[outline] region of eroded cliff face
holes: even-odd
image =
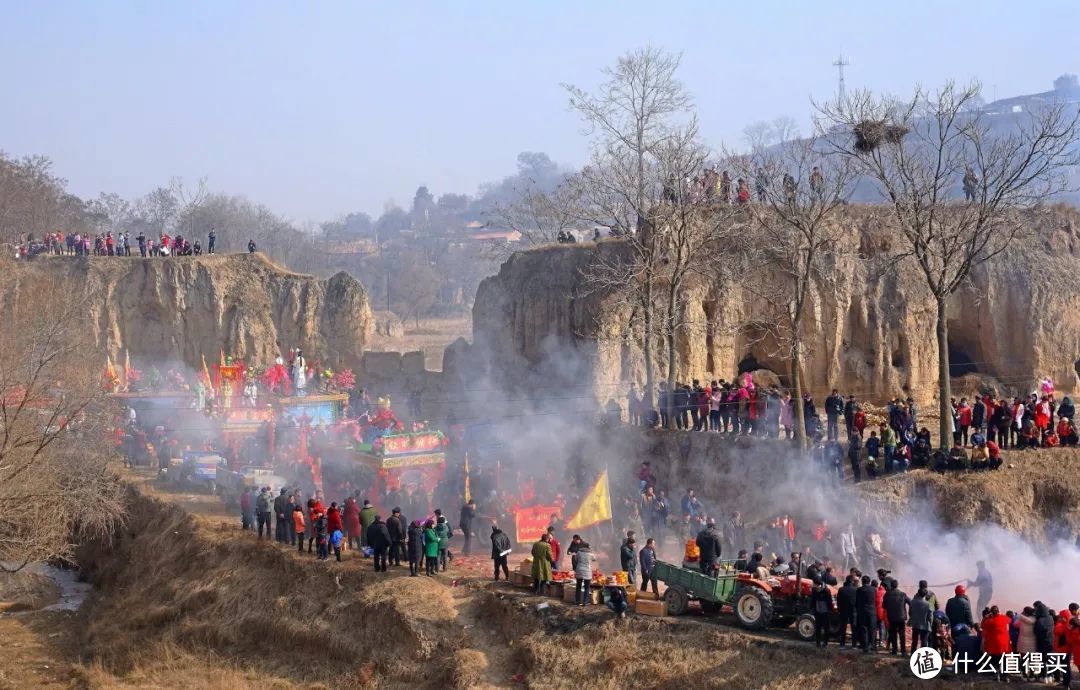
[[[457,344],[453,359],[459,369],[467,365],[502,385],[573,389],[590,392],[596,400],[622,399],[628,381],[645,382],[640,337],[628,332],[629,312],[612,291],[592,291],[582,276],[599,253],[626,251],[618,240],[596,244],[562,245],[517,253],[480,286],[474,308],[474,341],[467,353]],[[880,400],[906,394],[925,404],[936,395],[937,353],[934,304],[915,268],[904,265],[893,271],[883,270],[882,260],[889,252],[888,215],[883,208],[853,208],[842,221],[848,229],[847,241],[869,260],[841,259],[835,285],[814,284],[803,335],[807,350],[802,377],[812,395],[821,396],[834,386],[867,399]],[[1073,390],[1078,382],[1075,364],[1080,356],[1080,292],[1071,286],[1080,268],[1080,215],[1071,209],[1056,208],[1023,218],[1036,229],[1035,240],[1023,243],[978,269],[949,305],[950,347],[955,371],[975,373],[1006,391],[1029,390],[1042,376],[1051,376],[1062,390]],[[762,325],[776,319],[738,279],[723,285],[703,278],[691,285],[681,319],[686,325],[677,338],[679,380],[727,378],[745,369],[772,369],[787,383],[788,365],[780,348]],[[661,342],[656,346],[658,376],[667,359]]]
[[[24,276],[44,277],[74,294],[89,294],[87,305],[92,317],[95,339],[102,352],[116,355],[127,349],[133,358],[145,362],[181,362],[200,368],[202,355],[214,361],[220,350],[255,364],[268,365],[281,352],[295,346],[332,367],[359,366],[365,344],[370,342],[373,323],[369,302],[361,283],[341,272],[327,280],[289,272],[256,253],[209,256],[148,259],[124,258],[42,257],[19,269]]]

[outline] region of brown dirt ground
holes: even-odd
[[[0,615],[0,688],[38,686],[50,688],[329,688],[334,687],[417,688],[592,687],[600,688],[653,687],[802,688],[933,687],[914,679],[902,664],[885,657],[864,658],[832,649],[823,653],[795,640],[790,630],[750,634],[732,627],[731,616],[660,618],[633,615],[619,622],[602,606],[582,610],[489,580],[486,558],[457,559],[449,572],[433,578],[409,578],[402,567],[384,576],[371,573],[369,562],[345,553],[343,564],[321,562],[243,533],[214,497],[163,491],[144,477],[133,476],[131,520],[113,545],[90,545],[81,555],[88,577],[101,588],[77,615],[37,611]],[[1060,457],[1032,455],[1027,466],[1041,472],[1062,461]],[[986,490],[980,474],[959,479],[972,493]],[[884,480],[869,490],[890,496],[901,491]],[[1013,482],[1006,470],[999,481]],[[953,680],[949,687],[969,686]],[[938,477],[919,478],[937,484]]]

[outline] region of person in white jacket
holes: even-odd
[[[858,567],[857,544],[853,525],[849,523],[846,530],[841,534],[841,543],[844,560],[844,570],[847,571],[852,567]]]

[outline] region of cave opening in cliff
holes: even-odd
[[[738,364],[738,374],[742,374],[748,372],[752,372],[764,368],[753,354],[748,354],[742,358]]]
[[[949,372],[950,377],[958,377],[967,374],[978,373],[978,368],[974,360],[967,351],[962,348],[950,338],[948,342]]]

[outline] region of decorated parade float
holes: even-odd
[[[428,428],[424,422],[411,423],[408,429],[398,420],[391,407],[390,398],[378,398],[377,408],[363,417],[351,421],[354,459],[375,472],[374,494],[378,495],[405,487],[417,487],[427,494],[431,493],[444,475],[446,467],[445,449],[450,440],[440,431]]]
[[[143,436],[160,432],[178,439],[177,449],[214,450],[229,458],[229,470],[235,473],[272,472],[289,480],[323,489],[325,480],[332,486],[370,487],[373,495],[406,488],[430,494],[445,475],[447,436],[421,422],[410,422],[407,427],[395,416],[388,397],[380,398],[375,406],[363,402],[356,414],[349,410],[349,392],[356,389],[355,375],[348,368],[337,372],[308,363],[300,350],[294,350],[263,369],[222,353],[212,366],[203,357],[200,370],[185,375],[171,369],[163,374],[153,367],[145,374],[131,366],[128,356],[122,369],[109,358],[101,381],[110,398],[119,403],[117,433]]]

